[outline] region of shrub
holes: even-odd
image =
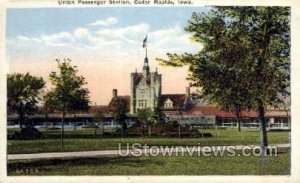
[[[178,125],[172,124],[153,124],[151,127],[151,136],[154,137],[178,137],[179,135],[178,129]],[[148,135],[148,128],[142,125],[142,124],[138,124],[129,128],[125,131],[125,135],[128,137],[134,137],[139,136]],[[181,126],[180,133],[181,135],[179,136],[184,137],[210,137],[213,135],[210,133],[201,133],[196,129],[190,129],[189,127],[185,126]]]
[[[42,133],[35,128],[22,128],[20,132],[15,132],[14,135],[10,136],[9,139],[10,140],[29,140],[40,139],[44,137]]]

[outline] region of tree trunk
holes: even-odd
[[[74,110],[73,114],[74,112],[74,127],[73,128],[75,132],[77,126],[76,125],[76,114]]]
[[[151,137],[151,125],[149,123],[148,128],[149,137]]]
[[[102,120],[101,124],[102,132],[102,138],[104,135],[104,122]]]
[[[178,125],[179,137],[180,139],[181,137],[181,127],[179,123]]]
[[[46,127],[45,125],[46,131],[48,131],[48,111],[45,115],[45,119],[46,125],[45,123]]]
[[[22,105],[21,105],[18,110],[19,116],[19,121],[20,129],[24,128],[23,127],[24,119],[24,115],[22,109]]]
[[[285,103],[283,101],[284,108],[285,114],[286,112],[287,120],[289,128],[291,127],[290,124],[290,119],[288,111]]]
[[[265,113],[265,109],[262,101],[260,100],[262,99],[258,99],[258,106],[259,118],[261,122],[262,131],[261,129],[262,137],[262,145],[265,150],[267,150],[267,154],[268,153],[267,146],[268,146],[267,133],[266,126]]]
[[[62,120],[61,125],[61,148],[64,148],[64,128],[65,114],[65,110],[63,110]]]
[[[117,127],[118,122],[116,120],[115,125],[115,130],[116,132],[118,128]]]
[[[241,124],[240,117],[240,113],[237,109],[236,111],[236,115],[238,126],[238,131],[241,132]]]

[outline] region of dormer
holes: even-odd
[[[167,98],[164,103],[164,108],[173,108],[173,101],[169,98]]]

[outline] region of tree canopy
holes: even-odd
[[[137,117],[139,122],[145,124],[145,125],[149,125],[150,124],[152,119],[151,118],[153,114],[153,113],[150,108],[146,108],[142,109],[139,109],[137,112]]]
[[[67,59],[61,61],[57,59],[58,67],[59,72],[52,72],[49,76],[51,83],[54,87],[48,94],[48,99],[49,97],[48,104],[54,104],[56,109],[64,113],[73,111],[74,110],[83,110],[89,108],[89,92],[88,88],[83,87],[87,84],[84,77],[78,75],[78,71],[76,66],[71,66],[71,60]]]
[[[7,105],[8,113],[14,113],[14,112],[18,113],[20,122],[20,127],[22,128],[25,118],[25,116],[30,114],[38,109],[38,104],[41,98],[41,94],[42,90],[45,86],[45,82],[42,77],[37,77],[33,76],[28,73],[24,74],[18,73],[14,73],[16,74],[9,74],[7,77]]]
[[[151,138],[151,124],[153,123],[155,114],[154,116],[155,111],[153,111],[149,108],[144,108],[142,109],[138,109],[137,112],[137,117],[139,122],[143,124],[143,127],[145,124],[148,128],[148,133]]]
[[[240,111],[246,109],[251,109],[258,110],[264,132],[265,128],[264,110],[269,106],[277,107],[281,104],[283,99],[289,95],[288,88],[290,84],[290,11],[288,7],[214,7],[207,13],[194,13],[185,28],[186,31],[192,34],[191,38],[193,42],[201,44],[204,48],[195,53],[173,54],[167,53],[168,59],[158,59],[160,64],[174,67],[189,65],[189,73],[188,78],[193,86],[201,89],[199,95],[213,103],[225,109]],[[267,145],[266,136],[264,133],[265,143]]]
[[[52,72],[49,76],[51,83],[54,87],[48,94],[46,104],[54,104],[56,110],[62,112],[62,147],[63,145],[63,136],[64,120],[66,113],[71,112],[77,110],[83,110],[88,108],[90,103],[89,98],[89,92],[88,88],[83,87],[87,84],[83,76],[78,75],[78,71],[76,66],[71,66],[71,59],[65,59],[62,61],[56,58],[58,70],[60,72]]]

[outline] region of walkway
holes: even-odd
[[[46,159],[52,159],[73,158],[79,158],[100,157],[106,157],[121,156],[118,150],[101,150],[97,151],[90,151],[70,152],[57,152],[43,153],[23,154],[9,154],[7,157],[8,160],[25,160]],[[279,148],[289,148],[291,144],[274,144],[269,146],[276,146]],[[189,147],[189,148],[194,150],[194,152],[203,151],[208,151],[202,148],[199,148],[196,146],[193,147]],[[182,150],[182,149],[177,148],[173,148],[173,153],[180,152],[181,154]],[[236,145],[238,146],[234,146],[236,150],[240,150],[245,146],[241,145]],[[227,147],[225,146],[208,146],[212,148],[216,147],[214,148],[220,147],[221,149]],[[188,149],[184,148],[184,150],[183,151],[188,153]],[[171,148],[165,148],[162,150],[171,150]],[[253,147],[257,147],[257,145],[248,145]],[[143,154],[146,154],[146,151],[142,151]],[[130,155],[133,151],[131,150],[129,154]],[[125,150],[126,149],[122,149],[122,151]],[[158,148],[160,148],[159,145]],[[181,146],[184,147],[186,146]],[[124,155],[127,156],[129,155]]]

